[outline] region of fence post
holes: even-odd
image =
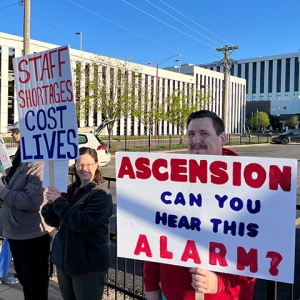
[[[171,151],[171,147],[172,139],[171,135],[169,135],[169,151]]]
[[[267,280],[267,299],[265,300],[277,300],[277,282],[273,281]]]

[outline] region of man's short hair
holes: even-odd
[[[10,132],[15,132],[17,134],[20,132],[19,127],[19,122],[15,122],[13,125],[9,126],[8,125],[8,130],[12,131]]]
[[[224,132],[225,130],[225,128],[223,120],[217,115],[213,112],[208,110],[200,110],[190,114],[187,120],[187,128],[189,124],[193,119],[204,118],[209,118],[212,120],[215,131],[218,136]]]

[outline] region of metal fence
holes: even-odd
[[[109,234],[109,246],[110,246],[112,262],[108,272],[106,283],[106,295],[110,297],[109,299],[146,299],[145,297],[142,280],[143,262],[138,260],[128,259],[118,257],[116,252],[117,244],[117,236],[116,215],[115,213],[111,219]],[[274,281],[258,279],[255,288],[255,296],[253,300],[261,300],[259,299],[268,300],[294,300],[294,284],[280,283]],[[116,178],[108,177],[104,177],[108,188],[111,189],[111,185],[116,183]],[[300,205],[297,205],[295,209],[300,210]]]
[[[186,149],[186,137],[185,135],[181,137],[177,136],[167,135],[162,136],[153,136],[149,137],[145,136],[140,137],[126,136],[118,136],[112,138],[111,146],[109,151],[112,153],[116,151],[150,151],[170,151],[178,149]],[[271,143],[271,135],[255,134],[248,135],[238,134],[227,134],[227,145],[245,145],[254,144]],[[109,141],[105,140],[106,144]]]

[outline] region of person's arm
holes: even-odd
[[[53,203],[54,211],[56,213],[66,226],[75,231],[83,233],[92,230],[101,224],[107,221],[111,216],[113,207],[111,194],[108,190],[104,188],[96,191],[84,200],[84,209],[82,210],[75,207],[62,197],[57,198]],[[79,200],[78,198],[73,201]]]
[[[144,261],[143,274],[143,280],[145,288],[145,296],[146,294],[148,300],[158,300],[160,296],[160,264],[154,262]]]
[[[7,185],[8,183],[6,179],[6,176],[2,173],[0,173],[0,178],[3,184],[3,185]]]
[[[53,204],[47,203],[42,207],[42,211],[41,212],[43,217],[46,224],[52,227],[59,227],[60,223],[60,219],[54,211],[53,206]]]
[[[8,189],[5,185],[0,187],[0,197],[3,201],[11,206],[15,207],[20,210],[26,210],[33,211],[39,209],[43,202],[44,202],[44,198],[43,194],[44,190],[42,186],[43,172],[43,163],[30,163],[30,166],[24,166],[24,169],[19,168],[16,173],[16,176],[18,176],[17,183],[25,187],[21,190]]]

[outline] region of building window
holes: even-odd
[[[241,64],[238,64],[238,72],[237,77],[240,77],[241,79]]]
[[[286,110],[286,106],[284,106],[283,109]]]
[[[264,93],[264,82],[265,66],[265,62],[263,62],[265,61],[261,62],[260,75],[260,93]]]
[[[256,94],[252,94],[252,100],[255,101],[256,101]]]
[[[249,63],[246,63],[245,66],[245,76],[246,82],[248,82],[249,74]],[[246,94],[248,94],[248,84],[246,84]]]
[[[268,100],[272,100],[272,93],[268,93]]]
[[[275,110],[275,108],[276,107],[272,106],[272,110]]]
[[[289,92],[290,90],[290,58],[287,58],[286,61],[286,68],[285,83],[285,92]]]
[[[299,61],[297,56],[295,59],[295,69],[294,84],[294,91],[299,91]]]
[[[256,85],[257,79],[256,75],[257,67],[257,63],[255,62],[253,63],[252,82],[252,92],[256,92]]]
[[[279,106],[277,108],[279,111],[281,107]]]
[[[278,59],[280,60],[277,60],[277,82],[276,80],[277,84],[275,85],[277,85],[276,90],[277,92],[281,92],[281,76],[282,64],[282,60]]]
[[[272,81],[273,73],[273,61],[269,61],[269,65],[268,80],[268,93],[272,93],[273,85],[273,79]]]

